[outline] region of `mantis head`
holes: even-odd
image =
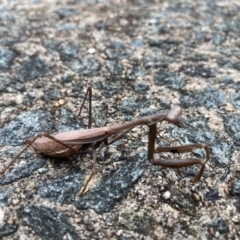
[[[183,119],[181,115],[182,114],[182,110],[180,106],[176,106],[174,107],[167,112],[165,119],[167,121],[170,123],[171,123],[180,127],[183,127],[184,126]]]

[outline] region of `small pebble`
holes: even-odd
[[[210,232],[211,236],[215,236],[215,231],[213,227],[210,227],[209,230],[209,234]]]
[[[231,220],[232,220],[232,222],[236,223],[236,224],[240,222],[239,218],[236,214],[235,216],[233,216]]]
[[[90,50],[89,48],[87,52],[90,54],[94,54],[96,51],[96,49],[94,48],[90,48]]]
[[[46,168],[40,168],[39,170],[38,168],[38,173],[43,174],[47,172],[49,170]]]
[[[198,194],[194,193],[192,196],[193,199],[198,202],[199,201],[201,200],[200,196]]]
[[[60,99],[58,102],[61,107],[62,104],[63,106],[65,102],[64,99]]]
[[[163,198],[166,199],[170,199],[171,195],[172,194],[168,191],[167,191],[163,194]]]
[[[80,223],[82,219],[80,218],[75,218],[74,221],[76,224],[80,224]]]
[[[14,199],[13,198],[12,203],[14,206],[18,204],[19,204],[19,200],[18,199]]]
[[[89,222],[89,215],[85,215],[83,218],[83,222],[86,224],[90,223]]]
[[[232,232],[233,230],[233,225],[232,224],[228,224],[228,228],[229,232]]]
[[[19,193],[21,189],[20,188],[16,188],[15,191],[17,193]]]
[[[224,190],[225,194],[228,195],[230,194],[229,189],[230,188],[225,187]]]

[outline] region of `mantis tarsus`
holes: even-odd
[[[195,144],[179,146],[171,146],[155,148],[155,143],[157,132],[157,122],[166,121],[177,126],[182,127],[183,125],[183,121],[181,116],[182,110],[179,106],[176,106],[164,113],[159,113],[128,122],[126,123],[109,126],[95,128],[91,128],[92,124],[92,119],[91,115],[92,109],[92,88],[88,86],[88,88],[78,115],[80,115],[88,94],[89,96],[89,112],[88,129],[75,130],[66,132],[58,133],[52,135],[43,132],[34,137],[27,140],[28,143],[16,157],[10,162],[0,174],[4,174],[9,167],[16,161],[25,150],[31,146],[38,150],[44,155],[57,158],[62,158],[72,156],[81,152],[90,147],[93,147],[93,165],[91,174],[81,192],[79,196],[82,196],[96,171],[96,149],[103,143],[108,146],[118,140],[125,134],[137,126],[144,125],[149,127],[148,158],[149,162],[154,165],[156,165],[173,168],[179,168],[191,166],[197,164],[201,165],[199,172],[193,181],[194,184],[199,181],[205,169],[205,165],[210,158],[210,153],[206,144]],[[191,151],[198,148],[204,148],[206,155],[206,160],[199,158],[191,158],[172,160],[154,159],[154,153],[170,152],[173,153],[182,153]],[[117,133],[118,135],[109,140],[109,137]]]

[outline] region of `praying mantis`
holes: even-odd
[[[21,150],[17,156],[10,161],[10,162],[0,174],[1,175],[7,171],[26,149],[31,146],[40,152],[44,155],[55,158],[62,158],[74,156],[80,153],[91,147],[93,148],[93,166],[90,175],[80,193],[81,197],[84,193],[90,181],[96,172],[96,166],[97,162],[96,151],[102,143],[108,146],[116,141],[137,126],[145,125],[149,128],[148,139],[149,137],[148,146],[148,160],[153,165],[174,168],[179,168],[192,166],[197,164],[201,166],[199,171],[193,182],[194,183],[199,181],[204,171],[206,163],[210,160],[210,152],[208,146],[202,143],[193,144],[178,146],[167,146],[155,148],[155,142],[157,135],[157,123],[164,121],[166,121],[179,127],[183,127],[182,110],[180,106],[176,106],[172,108],[164,113],[158,113],[150,116],[144,117],[125,123],[108,126],[92,128],[92,88],[88,87],[78,115],[80,115],[87,97],[89,95],[89,110],[88,129],[73,130],[71,131],[58,133],[50,135],[50,134],[43,132],[34,137],[27,140],[27,145]],[[190,158],[174,160],[155,159],[153,154],[167,152],[176,153],[182,153],[189,152],[200,147],[205,150],[206,160],[199,158]],[[117,134],[117,136],[110,138],[112,136]]]

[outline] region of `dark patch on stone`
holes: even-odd
[[[76,31],[77,26],[76,25],[75,23],[64,23],[58,26],[58,30],[63,32],[72,31]]]
[[[167,63],[157,62],[149,62],[147,63],[143,66],[147,69],[152,69],[167,68],[168,66],[168,64]]]
[[[80,60],[75,60],[68,63],[67,64],[71,70],[72,70],[80,75],[87,76],[96,76],[98,75],[101,68],[101,65],[99,61],[93,58],[83,58]]]
[[[136,210],[137,209],[131,209],[130,211],[126,211],[122,208],[119,213],[118,220],[119,227],[127,229],[130,231],[133,231],[144,235],[149,237],[151,236],[156,225],[155,226],[156,220],[156,215],[153,208],[152,207],[144,206],[146,207],[140,207]],[[156,236],[151,239],[157,239],[157,237]]]
[[[75,8],[69,7],[62,7],[54,11],[59,15],[59,17],[63,19],[64,18],[70,17],[75,15],[79,14],[77,10]]]
[[[239,91],[240,89],[240,82],[237,81],[235,82],[231,75],[225,75],[220,79],[221,87],[222,89],[226,89],[227,87],[227,89],[232,88],[236,91]],[[232,100],[232,95],[230,95],[230,100],[231,100],[233,105],[236,107],[234,104],[235,100],[234,102],[235,95],[236,96],[234,92],[233,94],[233,98]],[[240,105],[239,103],[239,107],[240,109]]]
[[[124,69],[122,63],[118,61],[107,61],[105,64],[107,69],[111,75],[120,75],[123,71]]]
[[[146,92],[150,89],[149,84],[143,82],[141,83],[135,82],[131,84],[132,87],[135,92],[142,94],[146,94]]]
[[[157,109],[146,109],[142,110],[139,116],[139,118],[142,117],[146,116],[150,116],[161,112],[161,110]]]
[[[173,137],[177,139],[180,143],[180,145],[184,145],[192,143],[205,143],[209,147],[211,155],[209,160],[216,165],[220,167],[225,167],[229,163],[232,150],[231,142],[226,139],[221,137],[217,134],[212,133],[208,126],[206,119],[202,116],[203,117],[199,117],[201,116],[190,119],[184,121],[184,127],[180,128],[176,126],[169,125],[163,130],[169,132],[170,132]],[[193,151],[195,156],[205,159],[205,154],[203,150],[198,149]],[[185,168],[187,169],[183,171],[190,171],[190,168]]]
[[[33,229],[42,239],[47,240],[56,240],[63,239],[66,234],[69,239],[79,240],[80,238],[74,227],[72,225],[68,217],[62,213],[50,208],[41,206],[40,207],[32,205],[27,205],[27,206],[19,210],[18,214],[20,219]]]
[[[145,46],[146,44],[145,40],[141,39],[133,39],[130,44],[132,44],[130,45],[137,48],[141,48]]]
[[[13,51],[5,49],[0,49],[0,71],[6,71],[11,68],[12,65],[15,57],[15,53]]]
[[[210,68],[205,67],[203,64],[198,64],[200,65],[187,65],[183,66],[178,70],[180,71],[187,75],[194,77],[198,77],[207,78],[215,77],[217,74],[218,73],[214,70]]]
[[[0,130],[0,146],[13,145],[19,145],[25,143],[28,138],[35,136],[41,132],[49,132],[52,130],[53,126],[53,119],[50,113],[42,110],[35,110],[31,111],[23,112],[2,128]]]
[[[172,206],[180,211],[182,211],[189,215],[194,216],[196,212],[196,208],[197,204],[196,203],[192,198],[191,196],[183,193],[184,192],[178,191],[176,192],[175,192],[172,201],[171,199],[172,204],[171,204]]]
[[[21,66],[18,70],[16,76],[16,77],[19,81],[23,83],[37,78],[49,76],[52,74],[49,67],[44,60],[39,57],[35,58],[36,57],[32,57],[27,60],[24,61]]]
[[[184,55],[184,60],[194,62],[199,62],[203,61],[207,62],[209,60],[209,56],[207,54],[199,53],[188,53],[185,57]]]
[[[34,102],[35,99],[36,98],[30,95],[28,95],[25,97],[24,98],[22,102],[22,104],[28,106]]]
[[[240,196],[240,180],[238,180],[234,182],[232,188],[232,192],[231,190],[232,194],[232,195],[236,196]]]
[[[226,38],[225,34],[223,34],[219,32],[214,32],[216,33],[212,33],[212,40],[213,44],[217,46],[221,46],[226,40]]]
[[[73,87],[71,88],[72,92],[73,93],[68,94],[71,95],[72,97],[79,98],[80,94],[81,91],[82,93],[83,86],[82,81],[78,81],[73,83]]]
[[[212,108],[217,108],[221,107],[226,95],[223,91],[217,89],[210,86],[207,86],[204,90],[200,92],[196,92],[184,91],[182,93],[181,101],[181,105],[186,108],[196,106],[204,106],[209,109]]]
[[[105,20],[101,20],[97,22],[94,24],[94,26],[95,28],[100,31],[104,30],[108,30],[108,22]]]
[[[11,170],[5,173],[0,179],[0,185],[6,185],[16,181],[20,179],[28,177],[34,173],[35,171],[44,166],[45,162],[44,160],[34,160],[22,166],[15,167]]]
[[[61,94],[59,90],[57,89],[52,89],[54,90],[50,90],[44,93],[44,94],[41,98],[42,100],[47,101],[47,102],[51,100],[54,101],[59,100],[61,98]]]
[[[147,164],[147,157],[146,153],[142,152],[134,157],[132,161],[128,160],[126,164],[107,176],[103,177],[103,179],[99,182],[98,186],[93,189],[89,191],[79,200],[75,202],[78,209],[89,209],[89,208],[93,209],[98,213],[103,213],[111,211],[116,204],[124,198],[125,198],[130,188],[142,175]]]
[[[50,201],[55,202],[59,202],[62,204],[69,204],[73,202],[74,201],[77,194],[83,186],[84,184],[85,177],[83,173],[84,172],[71,170],[68,174],[59,178],[49,180],[42,182],[38,185],[38,194],[42,197],[47,199]]]
[[[133,66],[131,70],[130,68],[130,70],[125,72],[125,76],[124,77],[128,80],[136,80],[136,78],[140,77],[144,77],[146,74],[145,70],[143,70],[141,66]]]
[[[111,81],[99,81],[95,83],[95,87],[100,90],[101,90],[101,94],[102,94],[106,97],[114,96],[114,95],[118,94],[123,90],[123,86],[118,82],[115,83]]]
[[[61,42],[54,40],[50,39],[52,40],[47,39],[43,39],[42,43],[44,47],[48,49],[49,52],[58,51],[59,45],[60,47]]]
[[[167,65],[173,61],[170,57],[160,56],[156,57],[150,56],[144,56],[142,60],[144,68],[147,69],[153,70],[156,69],[165,69],[169,66]]]
[[[155,84],[159,86],[164,86],[169,87],[169,88],[178,90],[183,88],[186,84],[185,80],[169,71],[165,71],[163,72],[157,73],[154,80]]]
[[[106,56],[108,60],[120,60],[129,58],[130,54],[130,53],[126,48],[121,42],[113,42],[108,45],[105,51]]]
[[[107,123],[106,116],[108,115],[109,111],[108,104],[104,102],[99,106],[95,106],[94,108],[94,111],[92,115],[96,127],[101,127],[106,125]]]
[[[182,41],[177,39],[172,38],[169,38],[165,39],[150,39],[148,42],[149,46],[152,48],[157,48],[161,49],[164,53],[167,53],[169,50],[174,48],[177,49],[178,45],[179,45],[183,42]]]
[[[223,115],[224,123],[224,128],[225,130],[233,140],[235,145],[240,146],[240,130],[239,132],[240,126],[240,114],[237,114],[233,115]]]
[[[0,236],[1,238],[5,236],[8,236],[16,232],[18,228],[18,225],[14,224],[6,224],[2,226],[0,226]]]
[[[58,122],[55,126],[56,131],[59,132],[65,132],[73,130],[78,130],[83,128],[83,124],[82,123],[81,118],[75,116],[69,111],[64,108],[62,108],[58,110]]]
[[[205,200],[208,201],[215,201],[219,199],[220,199],[219,192],[217,188],[213,189],[209,189],[211,190],[205,195]]]
[[[220,217],[216,217],[218,218],[215,218],[211,224],[208,226],[212,227],[221,234],[227,234],[229,232],[228,227],[228,225],[226,221]]]
[[[73,59],[76,59],[78,56],[79,51],[79,47],[77,43],[70,43],[66,44],[62,46],[61,45],[60,53],[60,57],[62,61],[69,61]]]
[[[230,100],[232,104],[235,108],[240,109],[240,97],[239,93],[232,93],[230,96]]]
[[[64,73],[61,78],[61,80],[63,84],[70,83],[74,80],[74,77],[71,75],[67,73]]]
[[[144,108],[147,108],[150,104],[151,103],[149,99],[143,98],[133,98],[131,99],[125,100],[118,104],[117,109],[123,113],[125,113],[133,115],[135,111],[140,110]]]
[[[1,74],[0,77],[0,92],[11,92],[8,87],[12,82],[13,84],[13,79],[11,77],[7,75]]]
[[[0,207],[2,207],[7,201],[12,192],[12,189],[10,188],[6,188],[8,189],[1,190],[0,193]]]

